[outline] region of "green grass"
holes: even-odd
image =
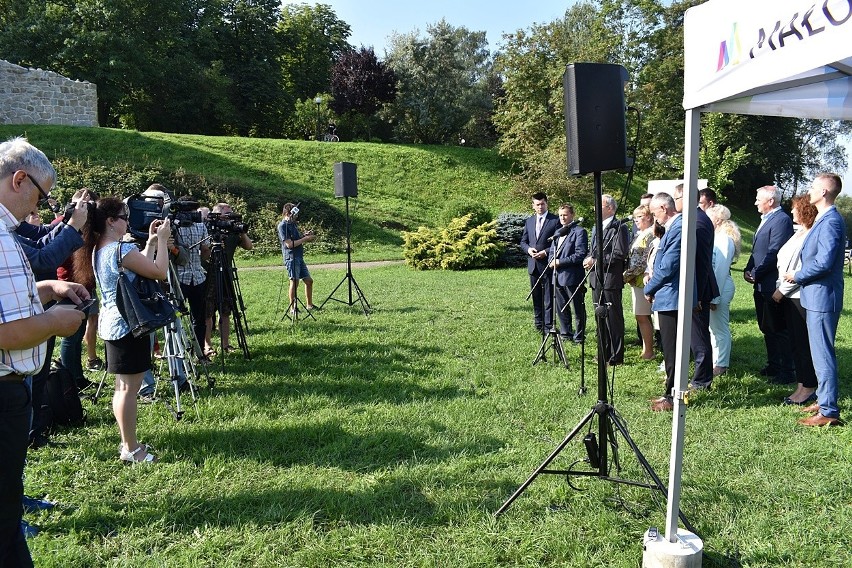
[[[251,362],[232,355],[212,394],[205,389],[196,410],[189,405],[183,421],[175,422],[162,404],[140,407],[139,437],[155,446],[162,461],[152,467],[123,467],[117,460],[118,433],[106,398],[90,408],[88,425],[55,436],[62,446],[30,452],[26,481],[27,494],[48,496],[61,504],[56,510],[26,517],[43,529],[30,543],[38,566],[581,566],[631,567],[640,565],[642,532],[649,526],[664,527],[665,505],[656,492],[590,479],[572,480],[582,491],[573,491],[562,477],[541,475],[499,520],[491,515],[595,404],[594,342],[588,344],[585,374],[589,394],[578,397],[580,370],[577,351],[571,347],[569,371],[549,361],[530,366],[541,340],[532,330],[527,277],[523,269],[455,273],[414,271],[398,266],[355,270],[355,277],[376,312],[366,318],[359,308],[331,301],[314,319],[291,326],[275,308],[281,280],[280,270],[247,270],[240,273],[250,327]],[[766,355],[753,317],[750,290],[741,280],[742,259],[734,277],[739,288],[732,308],[734,347],[730,374],[718,379],[712,392],[695,397],[687,416],[682,508],[705,540],[705,566],[729,566],[728,556],[748,566],[848,566],[852,520],[852,429],[807,430],[796,425],[797,411],[779,404],[787,389],[768,385],[756,372]],[[641,450],[663,480],[667,480],[672,415],[650,413],[647,400],[662,390],[655,362],[642,362],[632,348],[615,378],[615,404]],[[850,322],[844,316],[837,339],[841,378],[850,376]],[[316,299],[323,300],[344,275],[341,270],[315,270]],[[627,446],[621,444],[622,477],[646,479]],[[554,466],[565,467],[586,455],[579,440],[567,446]],[[852,418],[849,382],[841,380],[841,413]],[[335,297],[346,299],[345,285]]]

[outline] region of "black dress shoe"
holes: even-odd
[[[802,401],[801,402],[797,402],[788,397],[785,397],[782,403],[784,405],[789,405],[804,406],[809,404],[817,400],[816,392],[812,394]]]

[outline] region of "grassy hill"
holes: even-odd
[[[470,201],[483,205],[495,214],[504,211],[529,212],[525,191],[518,190],[512,178],[511,164],[490,150],[447,146],[423,146],[359,143],[341,143],[168,134],[99,128],[0,125],[0,139],[22,134],[54,160],[65,159],[87,165],[176,172],[202,177],[244,200],[247,219],[266,214],[267,219],[276,216],[286,201],[309,203],[303,210],[303,219],[308,220],[323,207],[335,210],[331,220],[341,226],[345,200],[334,198],[333,163],[341,161],[357,163],[359,198],[351,200],[353,260],[401,259],[401,232],[423,225],[435,226],[447,204]],[[580,215],[593,220],[593,193],[590,175],[579,182],[589,190],[580,190],[573,201]],[[645,180],[636,179],[628,195],[629,206],[621,205],[619,215],[629,216],[640,195],[645,192]],[[734,218],[744,229],[744,237],[750,234],[757,221],[754,210],[739,211],[734,208]],[[277,252],[245,256],[240,262],[251,265],[278,264]],[[617,174],[604,174],[604,190],[620,197],[624,177]],[[273,239],[268,223],[254,223],[253,240]],[[312,251],[310,262],[341,261],[341,253],[325,254]],[[125,187],[124,195],[138,192],[155,180],[141,174],[135,187]],[[343,236],[346,227],[326,227]],[[57,186],[63,187],[62,169]]]
[[[103,165],[126,164],[139,169],[150,166],[169,171],[183,171],[236,189],[252,208],[271,202],[279,212],[283,202],[316,199],[342,211],[345,201],[334,199],[333,163],[341,161],[354,162],[358,167],[358,198],[350,201],[353,224],[353,240],[362,244],[361,251],[368,257],[401,258],[400,231],[433,224],[447,202],[474,199],[496,213],[505,210],[525,210],[526,204],[513,197],[510,164],[492,151],[460,147],[388,145],[364,143],[338,143],[147,133],[115,129],[0,125],[0,135],[3,139],[22,134],[54,160],[60,157]],[[126,189],[128,194],[142,190],[143,186]]]

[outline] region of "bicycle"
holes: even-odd
[[[323,142],[339,142],[340,140],[336,133],[336,127],[332,125],[329,125],[327,133],[323,137]]]

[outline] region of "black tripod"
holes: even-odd
[[[667,489],[630,436],[624,421],[609,400],[607,385],[607,365],[603,339],[605,333],[609,333],[607,326],[607,312],[610,308],[600,301],[595,311],[597,326],[598,352],[598,402],[517,490],[511,495],[495,513],[497,517],[509,508],[516,498],[520,496],[540,474],[550,474],[564,476],[592,476],[616,483],[648,488],[660,491],[666,497]],[[562,450],[589,424],[597,417],[598,433],[597,437],[591,430],[583,439],[591,470],[559,469],[547,469],[551,462],[558,457]],[[608,446],[612,449],[617,474],[620,470],[616,433],[620,433],[653,483],[637,481],[610,475],[608,453]],[[594,172],[595,190],[597,251],[595,267],[598,282],[603,283],[603,262],[602,197],[601,172]],[[688,530],[695,532],[681,511],[678,515]]]
[[[288,307],[282,316],[280,320],[289,319],[293,325],[304,319],[311,318],[317,320],[298,295],[298,288],[296,288],[293,301],[289,303]],[[279,308],[281,298],[285,284],[288,281],[286,268],[282,273],[282,279],[279,291],[278,299],[276,305],[276,312]],[[303,311],[306,315],[302,316]]]
[[[225,250],[222,232],[215,231],[210,234],[211,242],[211,253],[210,270],[213,274],[213,282],[216,304],[216,312],[220,317],[230,309],[233,322],[233,333],[237,339],[238,346],[246,360],[251,359],[246,338],[248,324],[245,314],[245,308],[240,290],[237,269],[233,259],[228,259]],[[228,346],[222,331],[222,324],[220,321],[220,351],[221,361],[223,372],[225,367],[225,353]]]
[[[542,341],[536,356],[532,363],[533,367],[540,361],[546,361],[546,354],[549,348],[553,349],[554,361],[559,360],[567,370],[570,367],[566,356],[562,339],[556,328],[555,308],[556,302],[556,290],[557,280],[555,267],[548,266],[541,274],[536,283],[532,288],[527,298],[531,297],[536,289],[540,289],[544,278],[550,273],[551,283],[551,302],[550,304],[551,326],[546,326],[546,316],[542,326]],[[559,245],[553,256],[554,260],[558,258],[562,245]],[[541,291],[542,296],[545,294]]]
[[[365,315],[369,315],[369,311],[372,309],[362,291],[358,285],[352,273],[351,260],[351,222],[349,210],[349,197],[348,194],[345,198],[346,225],[347,273],[343,278],[319,307],[323,308],[326,303],[331,300],[346,304],[351,307],[356,301],[353,297],[353,288],[357,295],[357,300],[360,304]],[[338,299],[333,297],[336,292],[345,282],[348,282],[348,301]]]

